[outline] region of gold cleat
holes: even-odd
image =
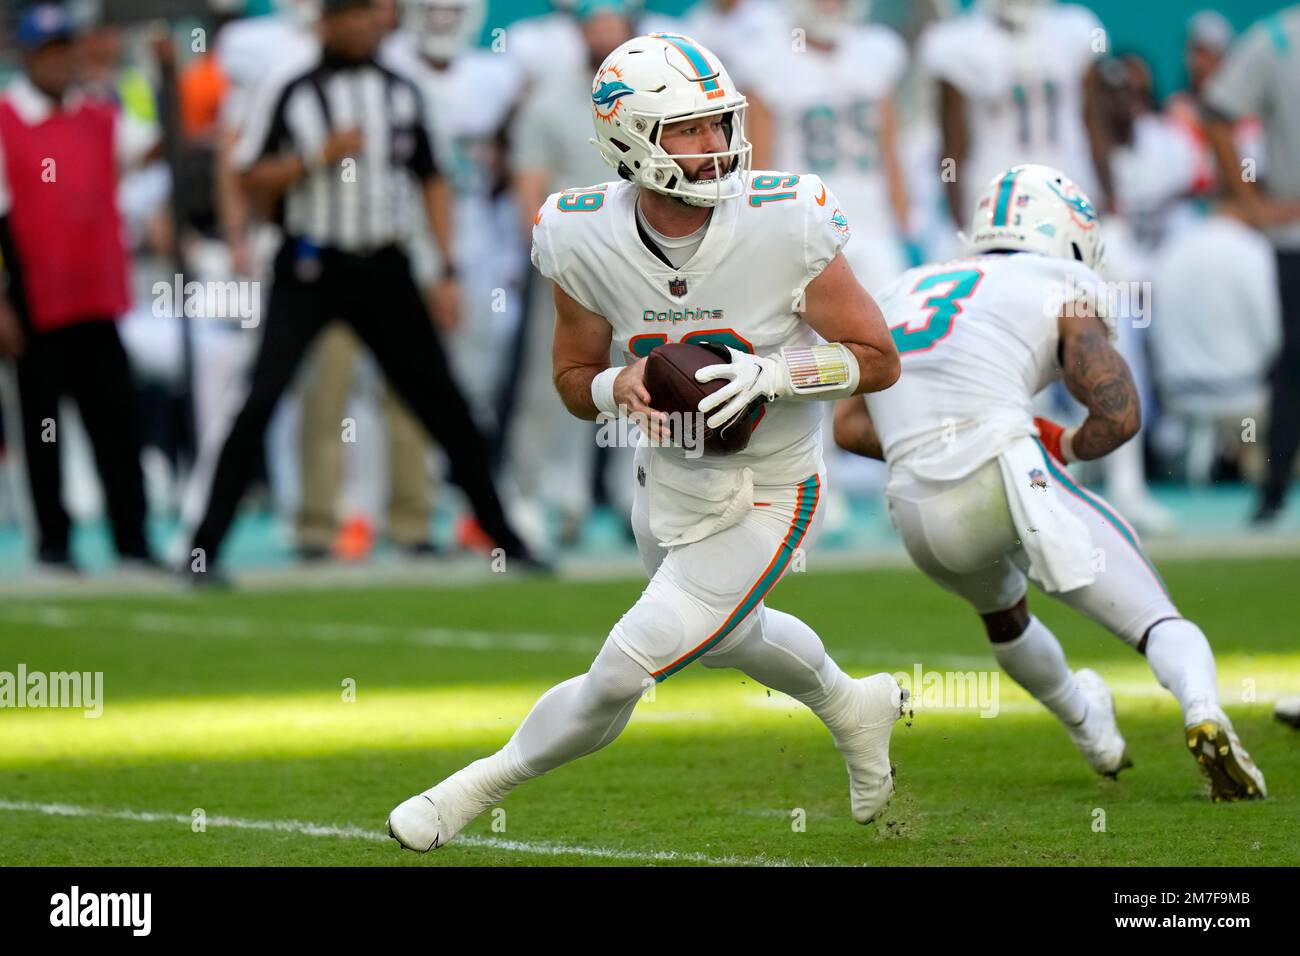
[[[1230,722],[1225,716],[1222,721],[1213,719],[1197,722],[1186,727],[1187,745],[1209,785],[1210,798],[1214,803],[1261,799],[1268,795],[1264,778],[1237,737]]]

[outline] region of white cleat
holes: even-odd
[[[889,674],[881,673],[856,680],[855,725],[849,732],[835,735],[835,744],[844,757],[848,769],[852,816],[857,823],[866,824],[875,819],[886,806],[894,790],[893,774],[889,754],[889,743],[894,723],[902,716],[907,706],[909,695]]]
[[[391,811],[387,821],[387,832],[404,848],[423,853],[445,846],[467,825],[495,802],[475,795],[470,788],[457,779],[457,773],[428,790],[406,800]]]
[[[1300,696],[1290,696],[1278,700],[1275,706],[1274,714],[1275,718],[1295,728],[1300,729]]]
[[[1202,714],[1190,714],[1185,730],[1187,747],[1192,754],[1208,784],[1211,801],[1216,802],[1262,799],[1268,795],[1263,775],[1240,742],[1228,717],[1217,707]]]
[[[1124,739],[1118,729],[1113,695],[1102,677],[1093,670],[1085,668],[1076,672],[1075,678],[1087,703],[1087,709],[1084,719],[1079,725],[1067,728],[1074,743],[1096,773],[1115,779],[1120,771],[1132,766]]]

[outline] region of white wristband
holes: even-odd
[[[856,356],[844,344],[836,342],[803,347],[784,347],[779,354],[779,360],[783,368],[788,396],[796,399],[835,400],[852,396],[860,383],[860,370]]]
[[[1063,460],[1067,463],[1074,462],[1078,460],[1074,454],[1072,446],[1073,438],[1078,430],[1077,426],[1063,430],[1061,435],[1059,444]]]
[[[616,416],[619,411],[619,406],[614,397],[614,381],[622,371],[622,367],[611,367],[604,370],[594,377],[591,383],[591,394],[593,402],[599,411],[609,415]]]

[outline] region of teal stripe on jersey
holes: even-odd
[[[814,475],[799,485],[796,512],[793,522],[768,569],[717,631],[704,643],[679,660],[653,675],[658,683],[689,664],[723,640],[763,599],[779,579],[803,540],[815,511],[820,489],[818,476]]]

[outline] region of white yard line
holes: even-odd
[[[485,651],[576,652],[595,655],[604,637],[576,637],[527,632],[497,632],[435,627],[404,627],[381,625],[276,620],[223,615],[219,617],[143,612],[122,614],[101,608],[93,612],[67,607],[37,606],[0,608],[0,620],[60,630],[98,631],[108,628],[164,637],[204,636],[237,638],[266,637],[315,640],[336,643],[376,643],[399,642],[423,646]]]
[[[669,862],[683,862],[711,866],[793,866],[799,863],[778,858],[762,857],[713,856],[694,852],[659,851],[649,852],[569,844],[520,841],[494,837],[462,836],[456,838],[455,845],[543,856],[579,856],[608,860],[618,860],[649,864]],[[0,800],[0,811],[35,813],[47,816],[121,820],[136,822],[173,824],[190,829],[193,820],[189,814],[88,807],[69,804]],[[294,820],[260,820],[210,815],[205,820],[207,827],[287,833],[311,837],[387,842],[391,839],[385,833],[351,826],[324,825]]]
[[[283,565],[233,570],[238,590],[259,593],[362,589],[380,587],[436,589],[478,587],[498,582],[503,575],[491,572],[484,560],[475,556],[460,556],[432,562],[377,562],[356,567]],[[185,599],[191,593],[170,575],[105,572],[74,579],[60,579],[25,571],[12,581],[0,582],[0,596],[21,598],[46,597],[70,600],[110,596],[147,595]],[[1154,561],[1224,560],[1275,557],[1300,557],[1300,534],[1288,527],[1269,534],[1220,530],[1191,535],[1148,539],[1143,546]],[[814,551],[808,556],[808,571],[864,571],[913,567],[900,543],[890,538],[857,548]],[[643,580],[643,571],[634,551],[566,557],[559,563],[557,579],[568,582]]]

